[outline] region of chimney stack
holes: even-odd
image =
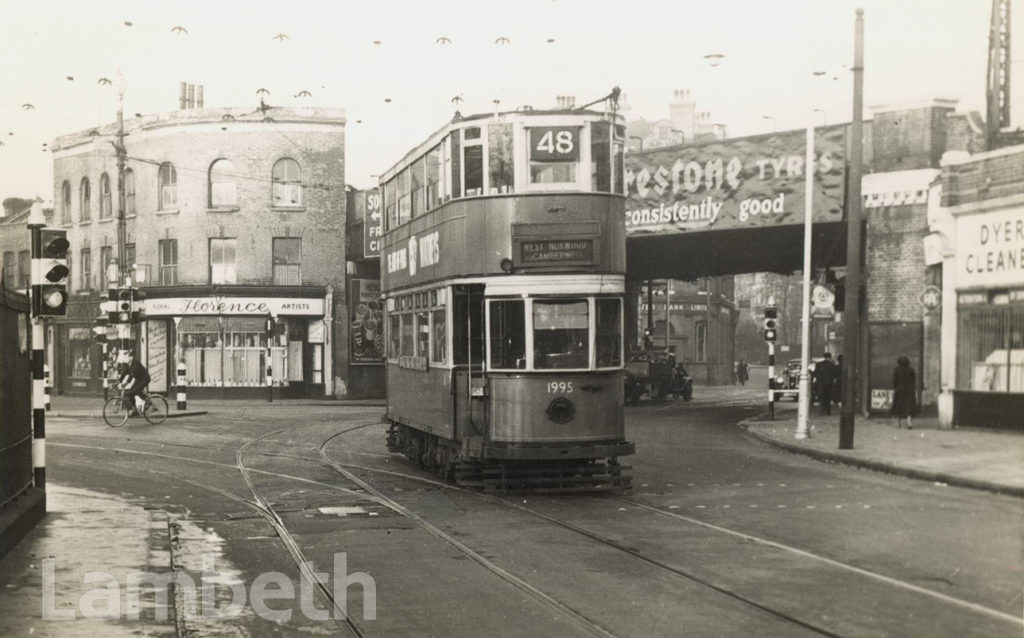
[[[179,110],[183,110],[186,108],[187,94],[187,82],[180,82],[179,103]]]
[[[195,86],[192,84],[187,84],[187,108],[192,109],[195,105]]]
[[[204,106],[204,88],[201,84],[197,87],[197,91],[196,100],[197,102],[196,107],[201,110]]]

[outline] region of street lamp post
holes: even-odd
[[[825,72],[814,71],[811,76],[811,109],[808,115],[806,134],[804,242],[803,277],[803,294],[801,324],[801,369],[799,379],[799,398],[797,426],[794,437],[799,440],[810,438],[809,422],[810,398],[810,375],[809,371],[810,355],[810,309],[812,250],[813,192],[815,165],[814,137],[815,133],[814,88],[814,80]]]

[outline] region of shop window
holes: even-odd
[[[186,381],[189,385],[204,386],[220,386],[223,381],[223,362],[222,341],[219,318],[215,317],[183,317],[178,328],[179,340],[186,369]]]
[[[129,217],[136,215],[136,184],[134,171],[130,169],[126,169],[124,173],[125,215]]]
[[[159,275],[159,285],[164,286],[176,285],[178,281],[178,262],[177,239],[165,239],[158,241]]]
[[[158,210],[169,210],[174,208],[178,205],[177,192],[177,177],[175,167],[170,162],[166,162],[160,165],[158,172]]]
[[[112,200],[110,179],[108,173],[102,173],[100,181],[100,202],[99,219],[106,219],[112,217]]]
[[[534,367],[538,369],[589,368],[589,316],[588,301],[584,299],[566,299],[562,300],[534,300],[533,305]]]
[[[211,165],[209,173],[209,208],[233,207],[237,205],[237,175],[233,163],[226,159],[219,159]]]
[[[86,327],[69,327],[67,332],[68,338],[68,351],[70,372],[69,377],[80,379],[88,379],[92,377],[92,347],[93,341],[90,328]]]
[[[236,259],[236,242],[235,238],[223,239],[210,239],[209,251],[210,257],[210,284],[237,284]]]
[[[493,124],[488,127],[488,170],[489,176],[488,189],[490,194],[514,193],[513,133],[513,126],[509,124]]]
[[[80,187],[80,209],[79,222],[85,222],[90,221],[91,217],[91,189],[89,179],[86,177],[81,180]]]
[[[526,339],[525,302],[520,299],[515,300],[495,300],[490,302],[489,312],[490,316],[490,368],[495,369],[526,369]]]
[[[266,382],[266,358],[269,345],[274,385],[280,385],[289,378],[288,349],[289,345],[287,323],[283,321],[276,322],[274,334],[268,340],[265,317],[225,317],[222,321],[215,317],[183,317],[178,330],[183,359],[186,366],[186,382],[191,385],[225,387],[263,386]]]
[[[273,285],[287,285],[292,286],[301,284],[300,266],[301,262],[301,238],[272,238]]]
[[[957,373],[957,387],[965,390],[993,392],[1024,392],[1024,306],[999,307],[987,306],[978,308],[960,307],[959,314]]]
[[[272,193],[273,207],[299,207],[303,204],[301,174],[298,162],[290,158],[283,158],[275,162],[272,173]]]

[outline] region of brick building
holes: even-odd
[[[154,379],[150,389],[163,392],[172,386],[177,363],[184,363],[190,395],[231,397],[264,396],[268,362],[279,396],[349,396],[348,371],[345,234],[345,117],[342,109],[306,108],[183,108],[174,112],[130,118],[125,121],[126,168],[123,181],[126,221],[124,265],[147,295],[146,318],[133,335]],[[102,362],[90,331],[109,286],[107,268],[118,260],[118,170],[115,150],[116,124],[61,136],[53,142],[55,208],[53,225],[67,229],[71,250],[71,294],[68,317],[54,323],[55,392],[60,393],[96,393],[101,386]]]

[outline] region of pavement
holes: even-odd
[[[831,416],[820,416],[815,405],[809,417],[810,438],[799,440],[795,438],[797,421],[795,412],[776,413],[776,419],[769,422],[766,415],[740,423],[753,437],[769,445],[829,462],[834,462],[944,484],[1024,497],[1024,433],[970,428],[941,429],[937,418],[913,418],[913,429],[898,429],[894,418],[868,418],[857,415],[854,420],[854,443],[852,449],[839,450],[839,417],[837,407]]]

